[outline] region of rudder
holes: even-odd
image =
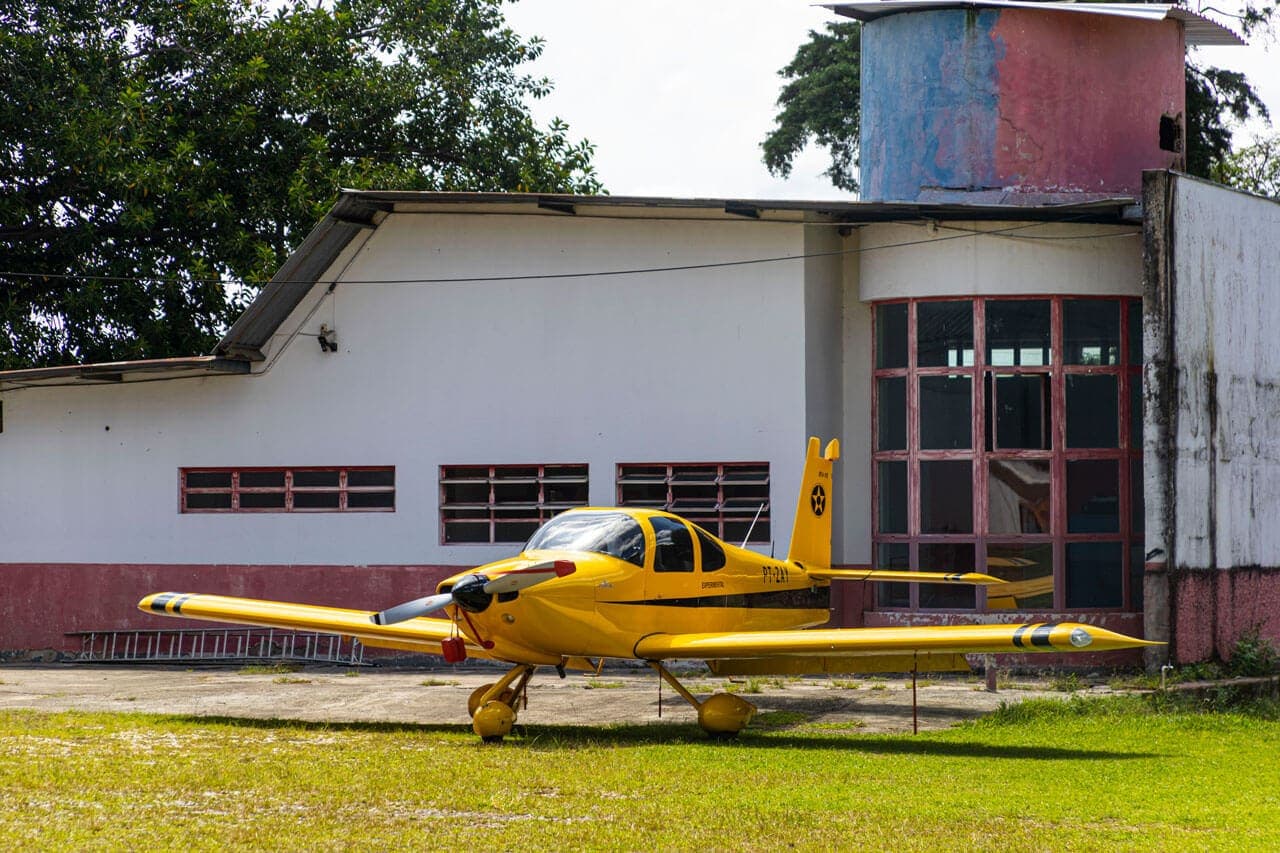
[[[789,547],[788,560],[798,562],[809,568],[830,568],[831,560],[833,481],[832,474],[833,462],[839,458],[839,442],[837,438],[829,441],[823,453],[819,453],[820,441],[817,437],[810,437],[808,444],[797,508]]]

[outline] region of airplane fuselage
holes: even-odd
[[[622,555],[580,550],[531,548],[517,556],[449,577],[438,585],[438,592],[446,592],[467,578],[478,575],[487,577],[547,561],[571,561],[576,569],[570,574],[511,595],[492,595],[481,610],[469,612],[455,605],[447,611],[473,644],[493,644],[487,653],[501,660],[556,665],[564,656],[633,658],[636,643],[648,634],[717,631],[761,631],[802,628],[823,624],[829,619],[830,582],[810,578],[802,564],[775,559],[723,542],[671,514],[656,511],[611,509],[575,511],[575,515],[625,515],[644,537],[644,547]],[[681,553],[672,556],[669,532],[676,523],[689,532]]]

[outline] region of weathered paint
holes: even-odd
[[[1101,15],[1070,15],[1034,9],[974,10],[952,9],[897,14],[866,23],[862,32],[862,121],[861,158],[863,198],[877,200],[928,201],[996,198],[1017,203],[1017,195],[1034,196],[1038,202],[1059,194],[1138,196],[1142,169],[1179,167],[1182,154],[1160,148],[1160,122],[1166,115],[1181,128],[1185,109],[1183,28],[1176,20],[1148,21]]]
[[[1147,260],[1144,338],[1148,358],[1144,391],[1145,423],[1148,638],[1171,640],[1170,652],[1177,663],[1229,656],[1239,634],[1253,627],[1280,641],[1280,398],[1280,350],[1275,345],[1275,329],[1280,328],[1280,293],[1275,286],[1280,260],[1280,204],[1184,176],[1154,171],[1148,175],[1145,190]]]
[[[202,592],[375,610],[434,592],[439,581],[468,567],[411,565],[381,566],[321,565],[217,565],[8,563],[0,565],[0,650],[43,649],[71,652],[79,650],[79,640],[65,635],[69,632],[173,629],[173,622],[137,611],[137,602],[146,595],[165,590]]]

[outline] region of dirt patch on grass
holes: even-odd
[[[285,678],[274,672],[251,672],[239,667],[124,666],[47,664],[0,666],[0,709],[127,711],[204,716],[293,719],[320,722],[392,722],[438,724],[468,724],[467,699],[473,689],[496,678],[502,670],[484,666],[432,669],[307,667]],[[865,732],[902,732],[912,730],[911,678],[848,678],[758,679],[735,682],[689,672],[680,677],[700,698],[729,688],[777,720],[835,724]],[[520,709],[520,722],[524,725],[642,723],[662,720],[695,722],[696,712],[664,685],[659,699],[658,677],[646,669],[607,669],[601,676],[572,674],[561,680],[552,669],[540,670],[530,684],[527,709]],[[941,728],[991,712],[1002,703],[1051,692],[1044,684],[1029,683],[990,694],[978,679],[958,677],[920,680],[917,709],[921,729]]]

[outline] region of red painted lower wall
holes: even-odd
[[[88,631],[171,629],[201,623],[142,613],[136,603],[148,593],[168,591],[211,593],[375,610],[433,592],[439,581],[468,567],[454,566],[361,566],[89,564],[0,564],[0,651],[37,650],[79,651],[79,641],[66,633]]]
[[[1280,645],[1280,568],[1235,569],[1226,570],[1170,571],[1170,598],[1171,660],[1175,663],[1190,663],[1212,659],[1229,660],[1237,640],[1244,633],[1256,627],[1263,636]]]

